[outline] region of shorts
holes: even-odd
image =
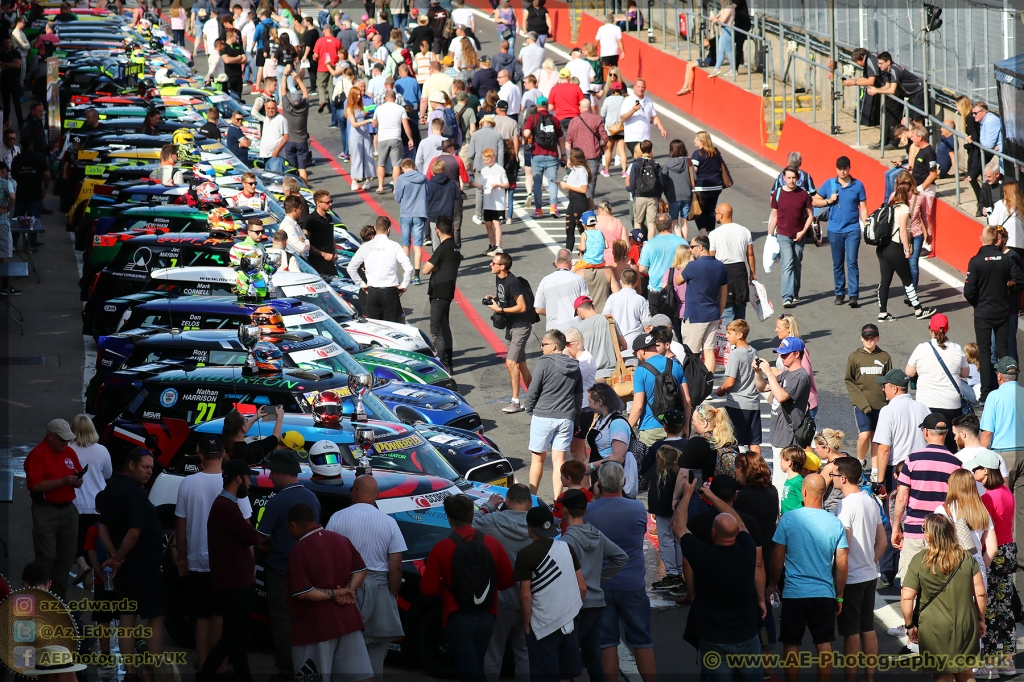
[[[781,600],[780,641],[785,645],[801,645],[805,630],[809,628],[814,645],[835,641],[836,608],[837,604],[834,598],[825,597],[805,598],[787,598],[783,596]]]
[[[876,584],[876,578],[868,581],[853,584],[847,583],[844,592],[843,608],[837,619],[838,633],[843,636],[856,635],[862,632],[874,632],[874,604]]]
[[[561,419],[533,416],[531,420],[529,446],[530,453],[545,453],[549,450],[564,452],[569,452],[574,427],[573,420],[567,419]]]
[[[532,169],[532,147],[528,145],[523,146],[524,156],[524,168],[528,169]],[[532,192],[532,186],[527,190]]]
[[[594,422],[595,413],[591,408],[587,407],[582,409],[578,414],[575,420],[573,436],[574,439],[585,439],[589,432]]]
[[[682,338],[681,341],[685,345],[693,352],[698,353],[702,350],[713,350],[715,346],[715,334],[720,324],[720,320],[713,320],[715,321],[697,323],[683,322],[680,329]]]
[[[624,140],[624,133],[617,133],[619,134],[609,135],[607,139],[611,142],[616,143],[619,141]]]
[[[743,410],[738,408],[726,406],[725,409],[733,424],[735,436],[739,445],[761,445],[763,436],[760,410]]]
[[[96,610],[92,611],[91,616],[92,622],[106,624],[113,620],[118,620],[120,615],[110,610]],[[102,584],[94,585],[94,590],[93,599],[97,602],[104,602],[108,603],[114,601],[115,597],[114,593],[106,590]]]
[[[400,217],[400,222],[402,233],[402,245],[407,247],[411,246],[416,247],[422,246],[424,242],[426,219],[422,217]]]
[[[617,647],[620,642],[620,623],[626,645],[632,648],[653,648],[650,623],[650,601],[645,588],[637,590],[603,590],[606,604],[602,614],[601,649]]]
[[[504,210],[483,209],[483,219],[485,222],[496,221],[504,221],[506,213]]]
[[[570,633],[564,635],[559,628],[538,640],[532,631],[525,636],[531,671],[531,679],[538,680],[571,679],[582,675],[581,652],[575,627]]]
[[[603,66],[616,67],[618,66],[619,56],[617,53],[616,55],[606,56],[601,56],[601,62]]]
[[[307,677],[304,672],[309,670],[316,671],[315,678],[337,682],[359,682],[373,678],[372,664],[369,657],[362,631],[357,630],[337,638],[311,644],[291,646],[292,660],[295,671],[299,673],[299,679]],[[308,675],[311,680],[315,675]]]
[[[256,54],[256,67],[262,67],[265,63],[266,57],[262,51],[258,50]],[[276,73],[272,75],[276,77]],[[270,74],[265,74],[268,76],[272,74]]]
[[[866,414],[856,407],[854,407],[855,417],[859,433],[872,432],[876,430],[880,410],[873,410],[868,414]]]
[[[691,202],[676,201],[674,202],[668,202],[670,218],[673,220],[686,219],[689,212]]]
[[[155,617],[165,616],[167,612],[165,587],[162,566],[153,567],[138,567],[127,573],[123,569],[115,574],[115,599],[120,600],[126,599],[134,603],[134,609],[129,613],[134,613],[141,619],[145,620]]]
[[[508,327],[505,331],[505,338],[508,343],[508,350],[507,359],[517,363],[526,362],[526,346],[532,331],[532,326],[523,326],[519,327]]]
[[[306,169],[308,165],[309,149],[308,143],[300,142],[293,142],[289,141],[285,145],[281,153],[285,160],[293,167],[300,169]]]
[[[917,554],[925,550],[926,546],[924,539],[912,539],[904,537],[902,549],[900,550],[899,561],[896,577],[902,581],[905,577],[911,561]]]
[[[397,168],[403,157],[403,148],[401,139],[392,139],[388,140],[378,140],[378,150],[377,167],[386,167],[388,160],[394,168]]]
[[[220,614],[215,593],[212,586],[211,572],[189,571],[187,577],[189,592],[189,597],[192,601],[192,606],[197,619],[207,619]]]

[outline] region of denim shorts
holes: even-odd
[[[533,416],[531,420],[529,450],[534,453],[545,453],[550,449],[562,452],[569,452],[574,428],[574,420],[549,418]]]
[[[645,588],[629,591],[604,589],[604,595],[606,604],[602,616],[601,649],[616,647],[620,642],[620,623],[626,645],[632,648],[653,648],[650,623],[650,602]]]
[[[400,222],[402,233],[402,246],[422,246],[424,242],[424,236],[426,219],[421,217],[401,217]]]
[[[674,202],[668,202],[670,219],[677,220],[681,217],[685,219],[688,214],[691,202],[676,201]]]
[[[872,410],[870,414],[866,414],[856,407],[854,407],[855,417],[857,424],[859,433],[870,432],[875,431],[879,416],[879,410]]]

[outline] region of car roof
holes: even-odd
[[[137,306],[134,310],[140,310],[171,307],[177,309],[193,310],[197,312],[204,312],[224,314],[226,312],[236,312],[240,315],[247,315],[262,305],[270,305],[283,315],[291,315],[317,311],[321,309],[312,304],[292,298],[275,299],[258,302],[239,301],[237,298],[229,296],[183,296],[178,298],[162,299],[148,301]]]
[[[129,209],[121,213],[122,216],[128,217],[136,215],[148,215],[152,214],[163,215],[174,217],[183,216],[192,216],[194,215],[206,217],[206,213],[195,207],[186,205],[162,205],[158,206],[141,206]]]
[[[221,383],[238,387],[257,386],[264,388],[283,388],[286,392],[301,391],[310,389],[324,390],[328,388],[348,387],[348,375],[339,373],[327,372],[327,376],[319,377],[314,373],[294,368],[285,368],[282,372],[271,374],[244,374],[242,367],[199,367],[189,371],[178,369],[167,370],[143,379],[143,383],[160,385],[175,384],[184,384],[205,385],[211,383]],[[137,371],[143,370],[143,366],[133,369]]]
[[[211,237],[209,233],[172,233],[156,234],[149,233],[138,235],[124,241],[122,248],[137,248],[142,246],[165,245],[187,245],[191,247],[204,247],[209,250],[219,250],[228,251],[236,240],[229,237]]]
[[[194,348],[204,349],[241,351],[246,349],[238,339],[236,330],[190,330],[177,333],[163,332],[156,333],[137,339],[135,343],[137,347],[147,347],[170,345],[187,345]],[[260,340],[273,343],[286,352],[311,349],[329,345],[333,342],[328,338],[302,331],[282,335],[264,336]]]

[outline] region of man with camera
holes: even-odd
[[[495,274],[496,296],[485,297],[481,303],[493,311],[492,324],[497,329],[504,329],[508,348],[505,364],[510,374],[512,396],[509,404],[501,410],[507,414],[511,414],[524,411],[519,398],[520,378],[529,389],[532,377],[526,362],[526,344],[533,326],[530,320],[532,311],[528,311],[524,291],[519,279],[510,272],[512,257],[506,253],[498,253],[493,256],[491,262],[491,271]]]
[[[800,366],[805,347],[801,340],[793,336],[785,338],[774,352],[780,355],[784,368],[776,377],[769,362],[760,358],[755,358],[753,362],[755,385],[759,392],[770,392],[771,410],[770,433],[770,441],[775,454],[774,462],[778,463],[780,454],[784,448],[798,445],[794,429],[800,425],[808,408],[810,392],[810,375]],[[780,467],[776,464],[773,474],[773,482],[777,488],[781,488],[784,477]]]

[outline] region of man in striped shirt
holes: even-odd
[[[892,522],[892,546],[901,551],[897,576],[902,580],[913,557],[925,548],[923,525],[925,517],[936,510],[945,500],[948,488],[948,477],[954,471],[963,467],[961,461],[945,447],[944,441],[950,425],[945,416],[936,412],[931,412],[920,425],[926,444],[924,449],[910,454],[898,476],[897,482],[898,490]]]

